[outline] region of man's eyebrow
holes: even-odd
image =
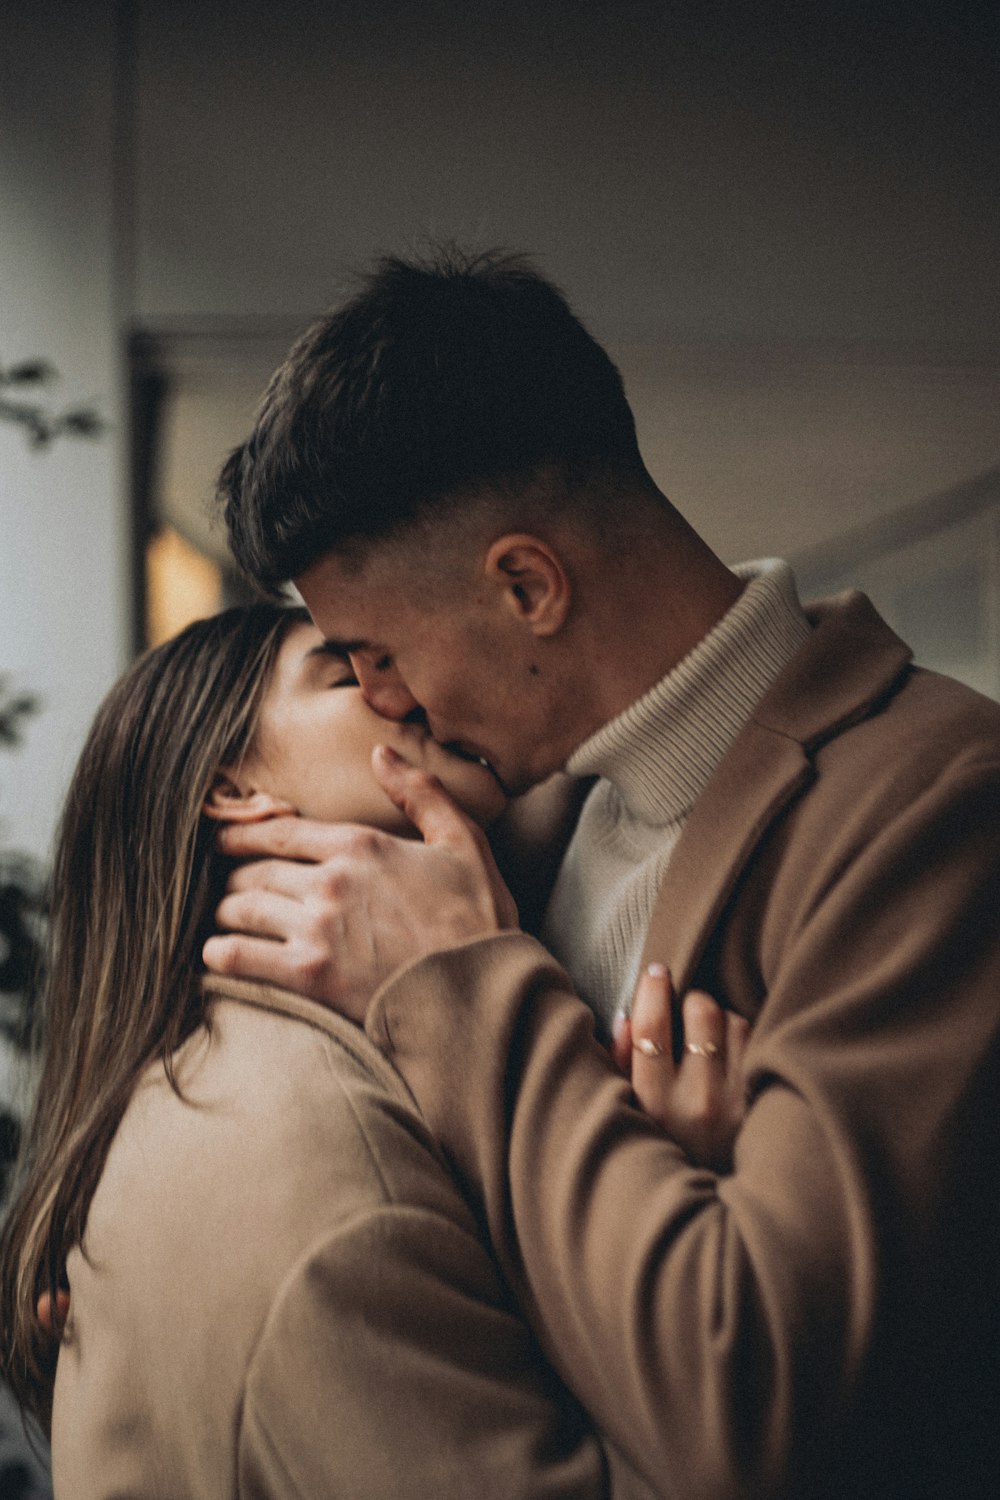
[[[370,643],[361,639],[355,640],[340,640],[328,639],[309,649],[306,655],[306,659],[318,657],[331,657],[341,660],[346,660],[354,652],[371,649]]]

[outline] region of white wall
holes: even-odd
[[[73,6],[22,7],[4,19],[0,127],[0,358],[5,366],[30,356],[45,356],[57,366],[62,378],[49,394],[56,407],[93,400],[111,426],[100,441],[61,439],[47,452],[31,452],[20,430],[0,422],[0,670],[40,696],[44,704],[19,752],[0,752],[0,815],[3,843],[44,855],[65,783],[98,700],[127,658],[127,579],[123,462],[124,438],[114,262],[112,191],[111,4],[84,0]]]

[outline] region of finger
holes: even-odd
[[[227,856],[242,859],[264,856],[314,863],[322,861],[342,851],[363,832],[373,834],[373,830],[362,830],[350,824],[329,824],[297,817],[280,817],[256,823],[226,825],[217,834],[217,847]]]
[[[514,929],[520,924],[517,906],[500,872],[485,834],[481,828],[460,809],[435,777],[411,766],[389,746],[379,745],[373,753],[373,769],[385,791],[416,827],[427,845],[445,846],[466,858],[467,868],[486,881],[499,927]]]
[[[205,942],[202,955],[207,969],[216,974],[252,980],[276,986],[325,1005],[359,1024],[363,1023],[370,992],[349,991],[331,966],[328,953],[324,948],[300,943],[282,943],[240,935],[214,935]]]
[[[302,903],[271,891],[253,889],[226,894],[215,911],[215,923],[223,929],[259,937],[285,941],[295,932],[302,919]]]
[[[287,959],[286,945],[278,941],[238,934],[214,934],[203,944],[202,955],[206,968],[215,973],[279,984],[292,988],[288,981],[290,966]]]
[[[671,1023],[672,989],[669,973],[663,965],[651,964],[640,976],[633,1001],[631,1021],[632,1048],[631,1077],[633,1090],[643,1109],[662,1121],[665,1117],[675,1074],[671,1045]]]
[[[643,972],[638,980],[631,1011],[633,1046],[642,1055],[661,1055],[671,1060],[671,1029],[672,986],[669,973],[664,965],[652,962]]]
[[[227,894],[255,890],[272,892],[295,900],[303,899],[314,876],[315,866],[292,860],[264,859],[250,861],[235,867],[230,874],[226,886]]]
[[[707,1074],[714,1074],[720,1080],[725,1076],[726,1054],[726,1026],[725,1013],[712,997],[701,991],[691,991],[685,997],[682,1007],[682,1016],[684,1040],[682,1061],[692,1072],[704,1070]]]
[[[410,765],[391,746],[379,745],[373,753],[373,767],[380,784],[393,801],[419,830],[426,843],[465,844],[471,839],[477,848],[486,841],[480,829],[462,811],[445,790],[437,778]]]
[[[612,1024],[612,1037],[610,1050],[613,1062],[619,1071],[627,1078],[631,1077],[632,1057],[632,1035],[630,1018],[622,1011],[617,1011]]]
[[[734,1075],[742,1071],[743,1060],[751,1032],[751,1026],[747,1019],[733,1011],[726,1011],[726,1035],[725,1044],[727,1073]]]

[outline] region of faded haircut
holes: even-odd
[[[432,520],[443,504],[487,490],[524,490],[542,470],[557,474],[564,495],[598,485],[632,484],[644,474],[632,417],[618,369],[573,313],[562,293],[524,256],[493,251],[469,256],[451,248],[424,260],[384,258],[352,298],[301,335],[268,385],[251,436],[229,456],[218,485],[234,556],[245,574],[270,593],[332,550],[363,555],[369,544],[400,535],[416,522]]]

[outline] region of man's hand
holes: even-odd
[[[731,1168],[733,1144],[746,1110],[743,1058],[751,1027],[743,1017],[722,1009],[706,992],[689,991],[680,1008],[682,1035],[680,1058],[674,1061],[674,997],[669,974],[662,965],[651,965],[639,979],[630,1017],[620,1017],[615,1026],[611,1052],[618,1067],[629,1079],[640,1107],[667,1130],[695,1164],[723,1172]]]
[[[361,1024],[376,988],[405,962],[474,938],[518,926],[518,911],[499,873],[482,830],[459,810],[436,779],[411,767],[386,746],[376,749],[372,763],[383,787],[421,833],[423,842],[405,840],[365,827],[323,824],[293,817],[224,828],[218,840],[223,853],[248,862],[235,869],[215,918],[225,932],[207,939],[203,955],[207,968],[217,973],[270,982],[321,1002]]]

